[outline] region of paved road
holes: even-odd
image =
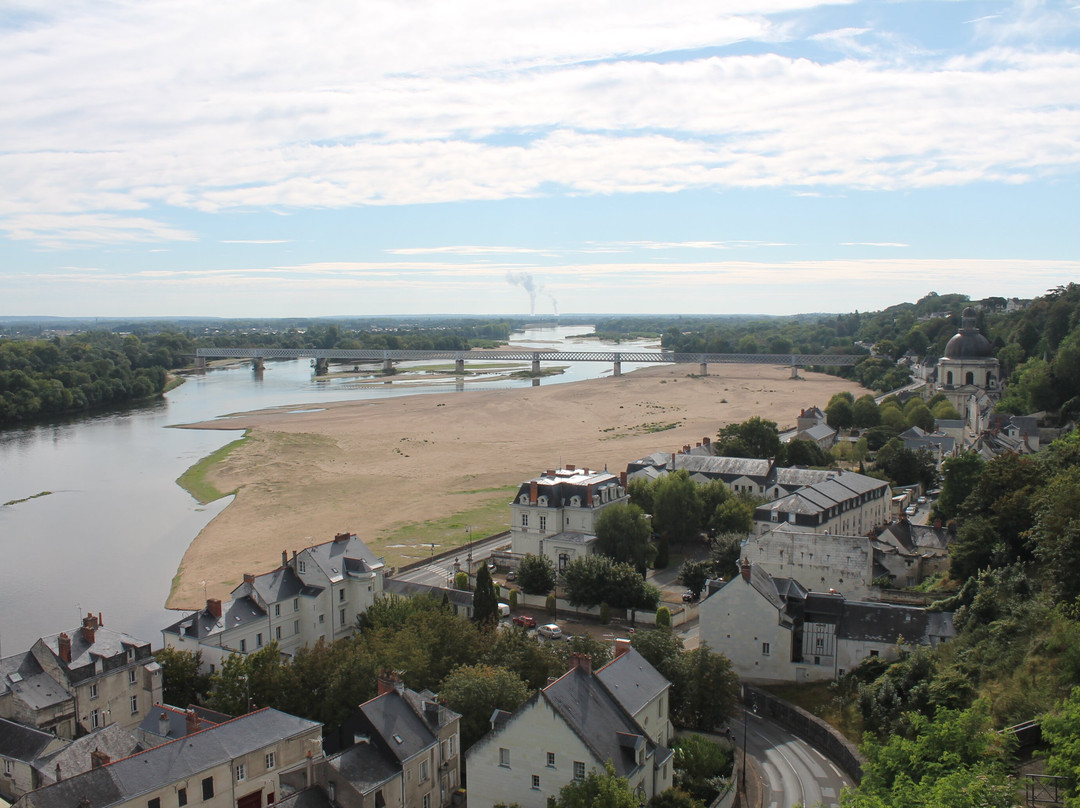
[[[750,759],[755,762],[763,781],[761,807],[766,808],[790,808],[795,805],[814,806],[820,803],[827,806],[837,806],[842,788],[853,783],[836,765],[816,749],[773,722],[752,712],[747,712],[747,746]],[[741,741],[742,726],[733,726],[737,739]]]
[[[460,559],[461,569],[465,568],[468,549],[462,548],[458,555],[450,555],[435,559],[431,563],[418,566],[398,573],[394,579],[433,586],[445,587],[452,584],[455,559]],[[475,544],[472,548],[472,556],[475,561],[488,558],[497,548],[509,546],[510,540],[508,536],[504,535]]]

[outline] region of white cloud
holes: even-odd
[[[801,196],[856,189],[890,190],[1034,180],[1080,170],[1080,53],[1031,44],[1062,15],[1025,6],[982,52],[886,61],[858,43],[890,34],[852,26],[816,34],[817,41],[846,43],[850,57],[831,64],[773,54],[720,55],[722,46],[745,40],[766,44],[791,37],[789,17],[819,5],[811,0],[680,0],[663,4],[637,0],[545,4],[376,0],[361,12],[353,3],[327,3],[314,10],[286,1],[98,3],[59,0],[21,28],[0,32],[0,82],[6,89],[1,115],[0,228],[12,237],[55,247],[72,244],[191,239],[192,233],[165,222],[167,206],[206,213],[409,204],[567,194],[610,194],[782,186]]]

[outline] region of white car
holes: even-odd
[[[562,629],[556,624],[546,624],[541,626],[537,629],[537,633],[541,636],[551,639],[560,639],[562,636]]]

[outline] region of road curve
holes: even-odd
[[[842,787],[854,784],[833,762],[815,748],[777,724],[752,712],[746,712],[746,743],[749,756],[756,764],[762,779],[761,808],[790,808],[795,805],[813,806],[817,805],[838,806]],[[744,729],[733,724],[732,729],[737,733]]]

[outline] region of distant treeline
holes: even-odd
[[[165,388],[169,370],[190,366],[196,348],[246,346],[296,348],[460,350],[504,343],[516,324],[506,320],[492,321],[439,321],[431,327],[368,326],[374,330],[358,331],[335,324],[317,324],[274,331],[266,324],[239,323],[229,330],[216,324],[186,331],[161,330],[161,325],[142,321],[130,324],[136,331],[124,334],[101,330],[44,339],[0,339],[0,428],[25,420],[68,414],[127,403],[160,395]]]

